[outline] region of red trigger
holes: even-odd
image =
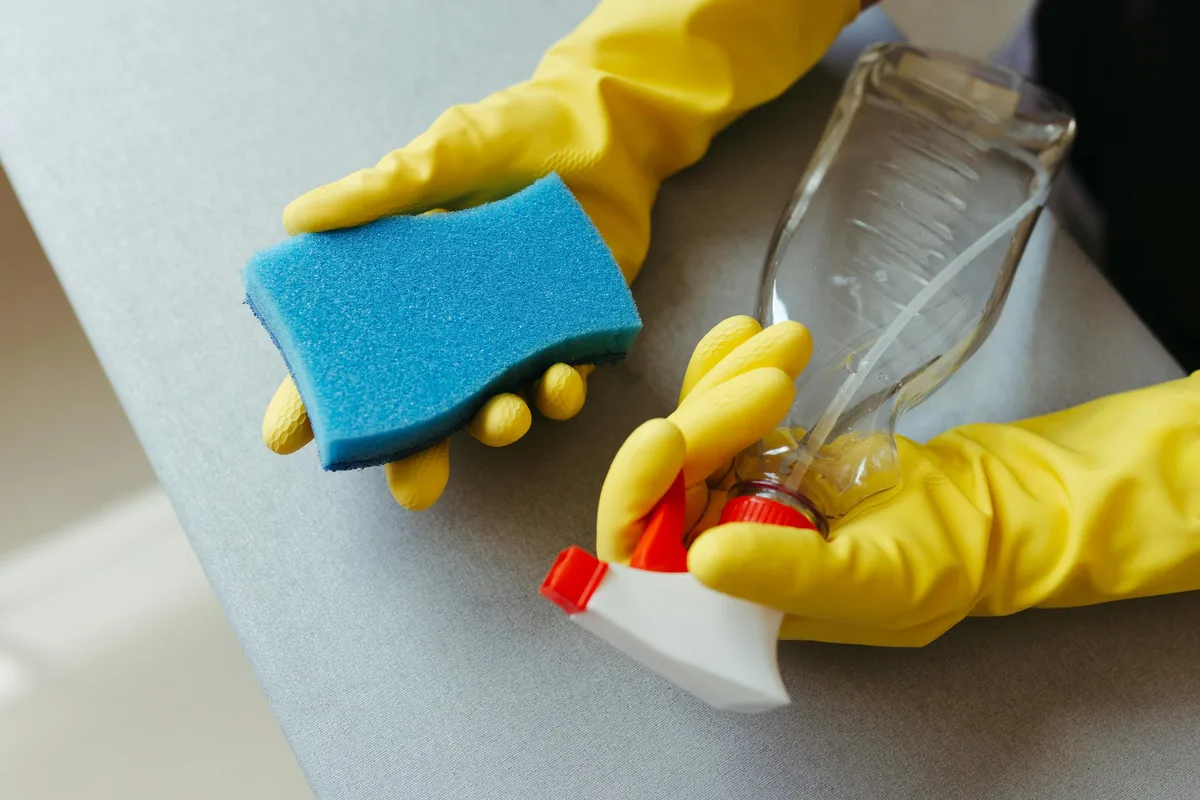
[[[683,540],[684,532],[683,528],[686,511],[686,495],[682,470],[664,496],[648,515],[648,521],[630,562],[630,566],[639,569],[658,572],[687,572],[687,551]]]

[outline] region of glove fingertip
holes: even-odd
[[[697,344],[689,361],[681,387],[680,402],[684,400],[707,373],[732,351],[761,331],[761,325],[750,316],[738,315],[724,320],[712,328]]]
[[[345,224],[339,224],[338,215],[335,210],[337,205],[329,195],[333,193],[329,186],[322,186],[307,192],[289,203],[285,208],[283,214],[283,225],[289,235],[321,231],[346,226]]]
[[[293,380],[289,375],[281,383],[268,405],[263,418],[261,434],[265,445],[273,452],[282,455],[286,455],[296,452],[313,439],[313,431],[305,407]]]
[[[814,531],[751,523],[730,523],[714,527],[699,535],[688,554],[688,570],[709,588],[760,604],[795,612],[796,608],[805,609],[826,582],[818,578],[825,572],[823,561],[825,541]]]
[[[303,202],[303,196],[288,203],[283,212],[282,217],[283,226],[286,232],[289,236],[298,234],[306,231],[304,224]]]
[[[586,383],[584,377],[579,370],[565,363],[558,363],[547,369],[535,390],[535,403],[539,411],[547,418],[558,421],[569,420],[581,411],[586,399]]]
[[[792,321],[784,321],[771,327],[779,330],[780,348],[786,358],[778,365],[794,380],[799,377],[811,358],[813,350],[813,343],[811,334],[806,326],[798,322]]]
[[[744,585],[752,582],[745,573],[753,571],[753,564],[747,562],[743,552],[745,525],[732,524],[712,528],[700,535],[688,550],[688,570],[703,584],[714,590],[740,597],[744,596],[742,589]]]
[[[334,182],[312,189],[289,203],[283,213],[284,227],[290,235],[308,232],[318,232],[360,225],[401,210],[414,211],[418,210],[408,195],[411,189],[396,173],[374,168],[360,170]]]
[[[425,511],[438,500],[448,484],[449,474],[449,441],[444,441],[435,446],[402,459],[385,465],[385,473],[391,494],[398,504],[410,511]]]
[[[482,443],[492,447],[502,447],[515,443],[527,433],[532,423],[532,416],[526,401],[515,393],[501,393],[488,400],[468,425],[468,433]]]
[[[644,526],[644,518],[668,490],[683,464],[686,444],[678,428],[665,419],[652,419],[635,429],[615,455],[600,491],[596,518],[597,552],[604,560],[626,562],[632,554]]]
[[[290,455],[305,447],[314,437],[310,421],[305,417],[282,426],[270,420],[264,420],[262,435],[263,440],[268,449],[279,455]]]

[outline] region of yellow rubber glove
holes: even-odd
[[[742,522],[703,529],[718,517],[724,494],[713,490],[688,555],[688,570],[711,588],[785,611],[783,638],[891,646],[921,646],[969,615],[1005,615],[1033,607],[1069,607],[1121,599],[1200,589],[1200,373],[1187,379],[1098,400],[1071,410],[1011,425],[970,425],[941,435],[925,446],[899,439],[900,486],[864,504],[833,526],[828,541],[811,532]],[[602,492],[598,521],[598,552],[616,558],[627,555],[640,532],[637,521],[654,505],[674,473],[673,444],[647,434],[648,423],[632,435],[617,455]],[[706,416],[705,430],[718,427],[731,411],[706,401],[689,416]],[[703,450],[708,444],[688,439],[687,449]],[[631,476],[644,483],[644,491],[628,480]]]
[[[687,500],[684,531],[697,532],[716,520],[724,503],[724,492],[716,487],[727,481],[734,456],[781,424],[794,398],[794,382],[813,353],[809,331],[796,322],[781,323],[764,330],[750,317],[730,317],[711,330],[699,343],[687,368],[679,408],[666,419],[649,420],[633,432],[616,454],[601,491],[597,516],[597,553],[601,560],[628,564],[645,527],[645,518],[683,471]]]
[[[689,569],[712,588],[787,611],[782,637],[878,645],[920,646],[934,639],[968,615],[1005,615],[1033,607],[1065,607],[1200,589],[1200,374],[1183,380],[1098,400],[1063,412],[1011,425],[972,425],[947,432],[923,446],[901,439],[898,446],[902,480],[897,490],[859,508],[833,528],[829,542],[783,529],[734,524],[713,528],[699,538],[689,552]]]
[[[562,176],[600,231],[629,282],[635,277],[649,247],[650,211],[661,180],[701,158],[715,133],[747,110],[779,95],[820,58],[837,34],[859,11],[855,0],[606,0],[573,32],[546,53],[531,79],[476,103],[450,108],[423,134],[371,167],[305,194],[286,207],[283,218],[289,234],[353,226],[390,214],[458,209],[501,198],[554,170]],[[385,468],[396,499],[408,508],[426,508],[439,497],[449,473],[448,448],[442,445]],[[264,440],[275,452],[292,453],[313,437],[297,391],[286,379],[269,405],[263,427]],[[532,419],[524,399],[509,393],[487,404],[469,430],[487,444],[504,445],[521,438]],[[586,373],[555,364],[534,391],[539,410],[555,420],[572,417],[584,403]]]

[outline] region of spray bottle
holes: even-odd
[[[757,315],[764,326],[789,319],[803,322],[814,335],[814,355],[797,384],[797,399],[784,426],[740,455],[721,521],[754,521],[797,528],[797,535],[827,536],[829,525],[867,498],[895,486],[900,476],[893,430],[899,418],[941,386],[982,344],[996,322],[1031,231],[1074,136],[1075,122],[1063,101],[1001,67],[902,44],[882,44],[866,50],[850,76],[819,145],[774,233],[763,275]],[[710,591],[686,573],[681,481],[654,511],[639,548],[670,556],[592,569],[595,586],[571,618],[712,705],[732,710],[761,711],[787,703],[774,654],[781,613]],[[542,592],[557,601],[557,592],[553,569]]]

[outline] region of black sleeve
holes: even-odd
[[[1066,99],[1077,113],[1078,135],[1071,157],[1072,167],[1107,216],[1108,277],[1187,370],[1200,369],[1200,176],[1200,4],[1192,0],[1043,0],[1034,16],[1034,29],[1040,82]]]

